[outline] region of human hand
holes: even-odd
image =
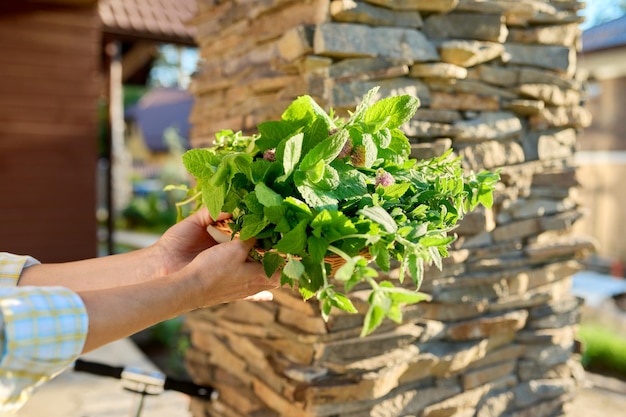
[[[160,275],[166,275],[179,270],[189,263],[201,252],[217,244],[207,231],[207,227],[215,222],[211,217],[207,209],[203,208],[172,226],[164,233],[154,245],[159,254],[159,258],[163,263]],[[228,217],[228,214],[222,214],[217,218],[221,220]]]
[[[272,295],[268,290],[278,288],[280,280],[278,273],[270,278],[266,275],[260,262],[250,259],[248,254],[255,244],[254,240],[242,241],[237,239],[228,242],[216,245],[202,252],[181,271],[184,275],[191,280],[198,291],[193,291],[197,298],[191,303],[197,308],[239,300],[267,301],[272,299]]]

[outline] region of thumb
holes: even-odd
[[[244,260],[248,258],[250,252],[253,248],[256,243],[256,239],[252,238],[247,240],[233,239],[232,241],[225,243],[231,245],[235,245],[238,250],[238,254],[237,256]]]

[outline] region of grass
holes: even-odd
[[[599,325],[582,323],[578,332],[578,337],[583,343],[583,351],[582,364],[587,369],[611,375],[626,380],[626,336],[618,334],[613,330]]]

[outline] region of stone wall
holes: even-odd
[[[573,236],[570,229],[583,212],[576,200],[578,184],[573,158],[579,128],[589,125],[589,114],[581,105],[581,81],[576,78],[576,51],[579,40],[578,1],[369,0],[365,1],[201,0],[195,23],[204,63],[191,88],[197,98],[192,114],[194,147],[209,144],[218,129],[251,130],[261,121],[275,119],[294,98],[305,93],[342,114],[354,107],[365,92],[377,84],[383,95],[410,93],[421,99],[421,108],[405,128],[416,158],[436,156],[451,147],[463,157],[466,169],[500,169],[502,178],[493,210],[480,210],[467,217],[456,232],[460,235],[442,271],[429,270],[422,289],[433,295],[433,301],[405,308],[403,325],[387,322],[371,336],[358,338],[364,315],[334,314],[325,324],[315,302],[303,302],[297,293],[279,289],[273,303],[236,303],[194,312],[187,317],[193,343],[187,354],[187,366],[196,382],[216,386],[220,395],[211,402],[192,401],[193,416],[342,416],[419,416],[423,417],[466,416],[563,416],[583,375],[574,349],[580,302],[570,294],[571,276],[578,268],[577,260],[595,246],[589,238]],[[354,292],[351,299],[364,312],[363,294]]]

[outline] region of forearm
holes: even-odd
[[[83,291],[110,288],[123,285],[131,285],[147,281],[163,274],[161,262],[155,247],[148,247],[131,252],[103,257],[63,263],[37,265],[24,269],[18,283],[19,286],[48,286],[52,285],[65,287],[75,291]]]
[[[121,338],[126,337],[157,323],[180,315],[196,307],[195,295],[199,292],[185,279],[173,275],[148,282],[128,286],[92,291],[83,291],[78,293],[85,305],[89,319],[89,327],[83,352],[90,351],[103,345]]]

